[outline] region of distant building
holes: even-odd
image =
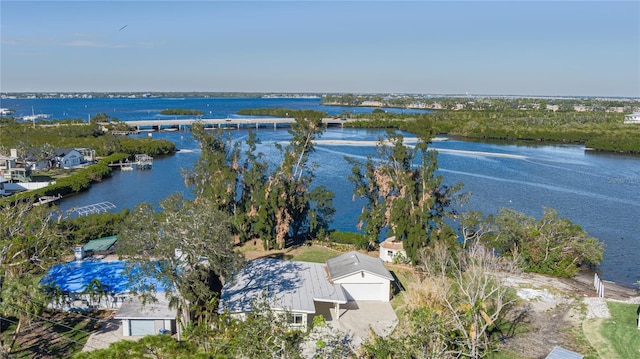
[[[386,262],[403,261],[407,258],[406,252],[403,247],[403,241],[395,241],[396,237],[393,236],[388,238],[384,241],[380,243],[380,251],[379,256],[381,260]]]
[[[629,124],[640,123],[640,112],[636,112],[628,115],[625,115],[625,118],[624,123]]]
[[[382,107],[385,105],[384,103],[379,101],[374,101],[366,100],[361,103],[362,106],[373,107]]]
[[[31,182],[31,170],[22,163],[18,162],[17,152],[15,149],[11,149],[11,156],[0,156],[0,176],[4,177],[7,181],[11,183],[20,182]]]
[[[71,168],[79,165],[84,162],[84,158],[80,152],[74,149],[70,148],[57,148],[55,154],[55,160],[59,168]]]

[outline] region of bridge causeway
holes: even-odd
[[[123,121],[127,125],[138,130],[147,129],[157,130],[168,129],[176,129],[180,130],[188,128],[194,123],[198,122],[202,123],[205,128],[253,128],[257,129],[261,127],[271,127],[276,128],[283,125],[289,126],[296,121],[294,118],[271,118],[233,118],[211,119],[202,118],[182,119],[143,120]],[[332,118],[323,118],[322,122],[328,126],[342,126],[346,123],[353,120],[348,119]]]

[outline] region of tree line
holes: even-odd
[[[32,155],[50,156],[55,148],[90,148],[96,151],[96,156],[108,156],[118,152],[130,154],[132,156],[138,153],[145,153],[153,156],[171,154],[176,151],[175,145],[172,141],[145,138],[135,139],[124,136],[116,136],[111,133],[112,130],[127,130],[128,126],[118,121],[111,121],[107,114],[95,114],[88,123],[45,122],[34,125],[12,121],[0,125],[0,154],[8,154],[10,148],[18,149],[18,155],[23,158]]]
[[[454,136],[475,140],[482,139],[520,141],[553,142],[583,144],[587,148],[598,151],[610,151],[636,154],[640,153],[640,126],[623,123],[625,117],[619,113],[591,112],[554,112],[538,110],[470,111],[458,111],[439,110],[428,114],[403,114],[375,113],[356,116],[356,120],[344,125],[359,128],[395,128],[413,132],[417,122],[431,126],[435,134]],[[359,121],[357,118],[368,118]]]
[[[160,112],[161,115],[191,115],[200,116],[204,114],[204,112],[199,110],[185,109],[166,109],[161,111]]]

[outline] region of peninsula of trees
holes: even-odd
[[[197,116],[201,116],[205,113],[203,111],[188,109],[166,109],[161,111],[160,112],[161,115],[178,115],[182,116],[189,115]]]

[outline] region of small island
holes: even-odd
[[[160,114],[165,115],[191,115],[200,116],[204,114],[204,111],[185,109],[165,109],[160,112]]]

